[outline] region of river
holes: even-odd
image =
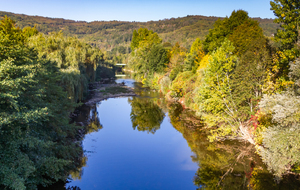
[[[156,92],[142,87],[140,83],[136,83],[130,79],[120,79],[116,82],[125,82],[126,85],[134,87],[138,97],[113,98],[97,103],[94,108],[85,110],[82,119],[88,117],[91,121],[82,144],[85,153],[79,172],[70,173],[71,180],[60,189],[85,190],[101,189],[106,190],[122,189],[127,190],[146,190],[150,189],[165,190],[170,189],[174,190],[211,189],[297,189],[298,183],[294,183],[291,179],[283,180],[279,183],[275,181],[273,176],[255,152],[253,145],[244,142],[234,141],[216,142],[212,143],[207,140],[207,132],[203,126],[200,118],[196,117],[190,110],[183,109],[180,104],[168,103]]]

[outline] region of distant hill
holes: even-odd
[[[118,47],[122,46],[125,47],[129,47],[133,30],[142,27],[144,27],[157,32],[164,42],[169,42],[172,44],[179,42],[184,46],[188,48],[197,37],[203,39],[208,32],[213,26],[214,22],[218,19],[224,19],[221,17],[211,17],[192,15],[184,17],[165,19],[157,21],[141,22],[108,21],[96,21],[90,22],[69,20],[58,18],[52,18],[37,16],[30,16],[22,14],[15,14],[13,13],[0,11],[0,17],[6,15],[16,21],[17,25],[21,28],[28,26],[36,26],[39,31],[45,33],[62,30],[67,35],[77,35],[79,39],[83,39],[89,43],[107,51],[112,51]],[[280,25],[273,23],[273,19],[252,18],[255,20],[259,21],[260,25],[263,29],[266,36],[270,36],[276,32],[276,30]]]

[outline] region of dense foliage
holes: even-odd
[[[100,50],[80,41],[76,38],[72,37],[64,37],[62,33],[53,33],[46,35],[41,33],[30,38],[29,39],[29,45],[37,50],[39,58],[45,58],[50,60],[56,62],[62,74],[61,79],[61,86],[63,86],[68,93],[69,98],[76,102],[83,100],[87,92],[88,82],[93,82],[96,78],[96,70],[99,65],[103,62],[103,54]]]
[[[207,130],[203,130],[204,126],[200,118],[198,118],[189,110],[185,109],[184,110],[180,104],[169,104],[167,107],[170,119],[170,121],[176,130],[180,132],[187,141],[190,148],[194,154],[192,157],[193,162],[198,163],[198,169],[194,177],[193,182],[199,189],[212,190],[233,190],[248,189],[257,190],[298,189],[300,182],[294,176],[286,176],[280,181],[274,181],[274,176],[267,169],[260,158],[259,155],[255,154],[255,148],[251,144],[235,141],[209,142],[207,139]]]
[[[76,172],[82,150],[77,134],[79,127],[69,123],[69,114],[76,106],[75,102],[83,99],[82,94],[88,92],[81,86],[87,86],[87,82],[95,79],[96,69],[102,58],[101,52],[73,38],[65,38],[59,33],[48,35],[41,34],[34,28],[26,28],[22,30],[15,26],[15,22],[6,17],[0,21],[0,122],[0,188],[13,189],[36,189],[37,185],[46,186],[59,180],[66,180],[70,171]]]
[[[131,45],[132,53],[132,59],[129,60],[130,67],[134,69],[134,76],[138,78],[146,78],[153,75],[155,72],[162,73],[168,61],[168,54],[166,49],[162,45],[162,39],[159,38],[157,34],[150,30],[142,28],[140,28],[137,32],[136,29],[133,33],[133,37]]]
[[[23,28],[27,26],[32,27],[36,26],[37,29],[43,33],[57,32],[61,31],[65,34],[69,36],[77,35],[79,39],[83,39],[90,44],[98,47],[106,51],[105,55],[107,60],[109,60],[113,63],[127,63],[129,55],[131,51],[130,46],[133,31],[142,28],[147,28],[157,33],[164,42],[169,42],[174,45],[176,42],[180,42],[185,48],[189,48],[195,39],[199,38],[203,40],[213,26],[214,22],[219,19],[225,19],[218,17],[210,17],[191,15],[185,17],[165,19],[157,21],[141,22],[109,21],[97,21],[91,22],[77,21],[55,18],[51,18],[36,16],[30,16],[0,11],[0,17],[6,15],[17,21],[16,22],[17,26]],[[258,21],[263,29],[265,36],[271,36],[275,33],[279,25],[273,22],[273,19],[269,19],[253,18]]]
[[[178,101],[184,106],[193,110],[202,118],[206,128],[208,128],[210,133],[208,137],[211,140],[223,140],[235,138],[242,138],[255,145],[259,153],[270,170],[279,178],[286,174],[296,174],[300,172],[300,158],[298,152],[299,142],[298,138],[299,134],[299,77],[299,59],[298,22],[299,2],[275,0],[271,4],[271,8],[277,17],[274,22],[280,23],[282,27],[273,38],[266,38],[258,22],[248,17],[248,13],[242,10],[233,11],[230,17],[215,22],[214,27],[210,29],[204,40],[196,39],[192,45],[189,52],[178,42],[171,47],[169,45],[163,46],[168,53],[166,66],[163,72],[149,72],[154,66],[150,63],[148,50],[142,49],[143,45],[135,43],[136,34],[133,33],[132,49],[139,48],[139,54],[132,53],[130,59],[130,66],[138,80],[142,81],[144,85],[161,91],[169,101]],[[143,44],[151,44],[152,40],[143,37]],[[144,55],[143,60],[138,55]],[[151,31],[151,35],[157,35]],[[140,29],[145,31],[148,29]]]
[[[17,28],[15,22],[4,16],[0,25],[0,188],[17,189],[35,189],[37,185],[46,186],[56,181],[66,179],[69,171],[77,172],[78,155],[83,154],[79,144],[75,143],[78,127],[69,124],[68,113],[86,96],[88,83],[97,80],[102,76],[108,76],[114,66],[111,63],[127,62],[135,78],[148,87],[159,90],[171,101],[179,101],[182,105],[195,111],[202,118],[204,126],[209,131],[208,139],[212,141],[241,138],[255,144],[257,149],[263,160],[278,179],[288,174],[300,174],[299,137],[300,94],[299,22],[299,2],[295,0],[273,0],[270,5],[276,17],[275,24],[270,24],[269,20],[253,19],[249,18],[248,13],[242,10],[233,11],[230,17],[223,18],[195,16],[142,23],[113,21],[109,22],[98,21],[90,23],[11,14],[23,29]],[[230,150],[218,145],[200,150],[192,149],[201,163],[194,181],[199,187],[215,189],[217,183],[228,188],[236,176],[227,177],[228,181],[220,181],[220,175],[225,175],[230,168],[226,171],[222,166],[234,163],[235,156],[239,149]],[[162,110],[152,102],[137,101],[134,97],[130,102],[133,108],[131,115],[134,129],[155,133],[164,117]],[[246,182],[254,189],[265,186],[258,177],[265,175],[265,171],[259,168],[250,167],[246,170],[257,177]],[[177,126],[177,129],[183,131],[190,145],[201,142],[199,134],[188,134],[184,128]],[[264,26],[278,29],[273,39]],[[177,114],[170,113],[172,122],[177,125]],[[92,45],[105,48],[108,52],[103,53]],[[148,114],[145,109],[152,109],[156,114]],[[92,127],[97,130],[100,124],[96,122]],[[86,39],[91,45],[81,42],[81,38]],[[236,188],[243,188],[245,184],[236,184]],[[215,166],[210,162],[217,159]],[[103,60],[110,58],[110,64]],[[70,37],[65,37],[60,30]],[[39,30],[49,34],[38,33]],[[222,150],[226,151],[221,155]]]

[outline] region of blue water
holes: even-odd
[[[87,164],[83,169],[83,174],[80,180],[74,180],[67,184],[67,187],[76,186],[83,190],[101,189],[106,190],[114,190],[118,189],[129,190],[141,189],[145,190],[162,189],[182,190],[197,189],[192,182],[198,167],[197,163],[192,162],[191,156],[193,155],[186,141],[180,132],[173,128],[166,113],[159,129],[153,134],[149,132],[134,130],[130,116],[132,108],[128,98],[115,98],[104,101],[97,104],[97,111],[103,128],[97,132],[87,134],[83,142],[83,147],[88,158]]]

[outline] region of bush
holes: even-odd
[[[172,88],[171,86],[172,91],[174,91],[177,97],[182,97],[188,92],[189,92],[193,90],[193,85],[195,81],[194,80],[194,73],[191,71],[187,71],[185,72],[179,73],[175,80],[172,83]]]
[[[167,94],[171,87],[171,79],[167,76],[163,76],[163,77],[159,82],[160,86],[160,90],[163,94]]]
[[[258,149],[264,161],[268,166],[270,170],[274,172],[276,176],[280,177],[286,172],[291,170],[294,165],[299,164],[300,156],[299,148],[300,144],[299,136],[300,134],[300,128],[299,124],[300,116],[300,96],[296,96],[293,92],[285,92],[281,94],[277,94],[270,96],[265,95],[259,104],[259,105],[263,113],[270,113],[272,116],[272,122],[262,134],[263,138],[263,146]]]

